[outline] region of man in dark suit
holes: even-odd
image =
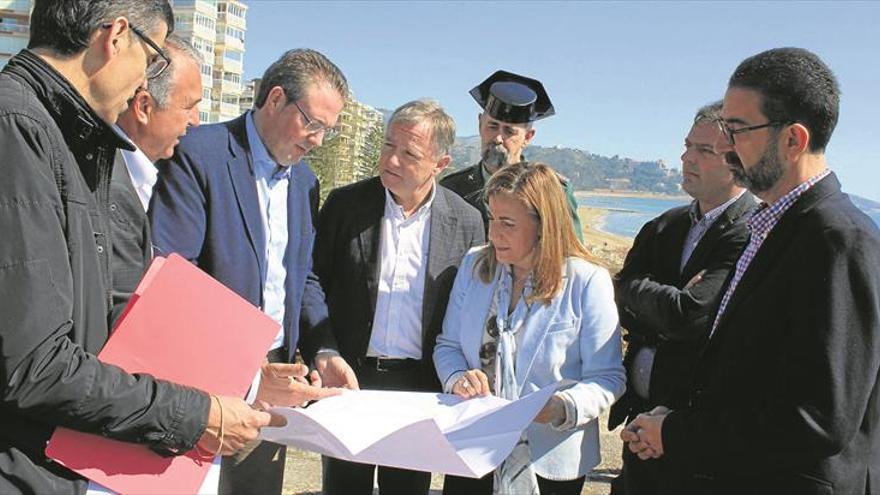
[[[147,82],[147,88],[139,90],[129,103],[128,109],[119,116],[117,127],[134,144],[135,150],[117,150],[110,185],[110,201],[109,210],[112,244],[111,264],[113,272],[111,327],[123,311],[152,257],[151,237],[148,225],[147,210],[158,172],[154,164],[157,160],[170,158],[177,143],[190,126],[199,126],[198,105],[202,98],[200,56],[191,44],[175,33],[166,38],[165,50],[172,62],[163,73]]]
[[[436,184],[436,176],[448,165],[455,132],[454,122],[435,101],[419,100],[405,104],[395,111],[389,122],[379,161],[379,176],[331,191],[321,212],[315,246],[315,269],[326,294],[333,331],[326,347],[339,349],[346,361],[353,364],[361,387],[368,389],[417,391],[441,391],[432,362],[434,343],[442,325],[449,293],[460,261],[469,248],[485,242],[480,213],[454,193]],[[372,494],[375,467],[325,457],[323,481],[324,495]],[[428,494],[430,484],[430,473],[378,467],[380,494]]]
[[[683,189],[694,198],[692,204],[671,209],[646,224],[638,234],[622,268],[615,278],[615,292],[622,325],[629,331],[625,338],[629,343],[624,363],[628,374],[627,392],[611,409],[608,428],[614,428],[623,422],[660,405],[675,408],[686,406],[691,375],[700,348],[704,345],[727,278],[749,237],[745,221],[755,205],[754,197],[737,184],[723,156],[714,152],[714,144],[720,131],[717,124],[722,105],[720,101],[699,109],[685,142],[685,150],[682,155]],[[674,467],[666,465],[662,459],[642,462],[632,453],[624,449],[622,474],[611,483],[614,495],[677,494],[680,489]]]
[[[880,268],[880,233],[872,221],[852,204],[826,163],[824,151],[838,118],[839,89],[832,71],[815,55],[799,48],[772,49],[744,60],[731,77],[722,110],[722,136],[716,144],[716,151],[728,153],[728,160],[745,185],[763,201],[748,222],[752,234],[723,296],[706,346],[696,368],[687,406],[669,412],[660,408],[636,418],[621,436],[630,442],[629,448],[643,458],[662,456],[690,473],[687,493],[740,494],[880,494]]]
[[[488,210],[483,198],[483,190],[488,179],[501,167],[523,161],[523,152],[535,135],[534,122],[555,115],[555,110],[541,81],[502,70],[498,70],[469,92],[483,110],[478,119],[482,156],[480,162],[444,177],[439,184],[452,190],[481,212],[484,223],[484,233],[488,231]],[[560,178],[566,194],[575,233],[583,243],[583,234],[572,187],[567,180]]]
[[[289,50],[266,70],[255,101],[255,109],[232,121],[195,128],[182,139],[170,161],[159,163],[160,172],[149,211],[156,247],[160,253],[178,252],[281,323],[281,329],[266,359],[270,362],[290,362],[299,343],[305,354],[314,354],[312,334],[329,323],[323,292],[312,270],[312,248],[319,193],[317,178],[300,159],[333,131],[349,87],[339,68],[315,50]],[[285,448],[265,441],[246,457],[224,458],[220,481],[220,493],[281,493]],[[358,387],[352,370],[339,356],[323,356],[314,362],[326,385]],[[292,405],[271,399],[305,385],[289,379],[289,389],[274,390],[263,380],[257,387],[256,398],[277,405]],[[320,397],[327,393],[313,387],[304,391],[307,399]]]

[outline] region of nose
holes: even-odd
[[[309,134],[306,140],[314,147],[319,147],[322,145],[324,137],[324,130],[315,133]]]
[[[689,161],[688,158],[688,154],[690,150],[687,148],[686,147],[684,151],[681,155],[680,158],[683,165],[687,162]],[[714,142],[713,145],[714,147]]]
[[[734,146],[730,144],[728,138],[724,134],[724,133],[719,131],[716,136],[716,138],[713,146],[715,154],[721,154],[729,152],[734,150]]]
[[[189,126],[197,127],[200,123],[200,119],[198,107],[196,106],[191,109],[189,113],[188,120],[187,122]]]
[[[495,244],[497,240],[498,236],[498,232],[497,227],[495,227],[497,221],[492,219],[488,219],[488,229],[487,240],[492,243]]]

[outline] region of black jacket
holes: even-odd
[[[46,459],[43,452],[50,433],[58,425],[122,440],[143,443],[164,454],[192,448],[203,432],[210,403],[206,394],[143,375],[132,376],[116,367],[102,364],[94,357],[107,340],[111,282],[109,226],[107,215],[111,169],[115,148],[129,146],[89,107],[67,80],[27,49],[12,59],[0,76],[0,289],[0,493],[83,493],[86,484],[81,478]]]
[[[833,174],[821,180],[798,199],[769,233],[737,286],[716,329],[698,362],[689,397],[689,406],[673,412],[663,422],[662,433],[666,459],[683,464],[692,474],[692,494],[814,494],[859,495],[880,493],[880,282],[880,233],[873,221],[851,203]]]
[[[685,241],[692,224],[689,213],[691,205],[671,209],[644,225],[637,236],[621,270],[615,277],[615,294],[622,326],[627,329],[628,348],[624,364],[629,372],[635,354],[646,344],[657,348],[651,375],[648,401],[643,401],[630,388],[612,408],[609,418],[609,427],[614,428],[627,419],[659,405],[675,408],[685,406],[694,365],[699,351],[705,343],[727,279],[749,237],[746,219],[756,205],[755,197],[746,192],[719,216],[702,238],[682,270],[679,266]],[[701,270],[705,270],[701,281],[686,290],[685,285]]]
[[[332,339],[324,342],[324,346],[337,348],[357,372],[366,354],[372,330],[380,272],[380,235],[385,206],[385,190],[377,176],[332,191],[321,209],[314,252],[314,268],[325,292],[334,334]],[[419,382],[424,390],[440,390],[432,358],[436,338],[441,330],[450,291],[460,262],[469,248],[483,244],[484,238],[479,214],[452,192],[436,185],[437,190],[432,204],[422,314],[422,359]]]
[[[484,223],[484,232],[487,233],[489,228],[487,206],[483,200],[483,193],[485,185],[480,162],[474,165],[447,175],[440,181],[441,185],[453,191],[480,212]],[[578,204],[569,181],[561,178],[561,181],[569,208],[573,226],[576,235],[580,241],[584,242],[582,227],[577,210]]]

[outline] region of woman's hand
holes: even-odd
[[[554,394],[545,405],[535,418],[534,422],[538,423],[556,425],[561,425],[565,420],[565,406],[563,400],[560,396]]]
[[[486,374],[481,369],[473,369],[465,372],[455,383],[452,388],[452,392],[460,397],[467,399],[477,396],[489,396],[491,392]]]

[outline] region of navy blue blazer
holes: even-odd
[[[263,307],[263,284],[261,274],[266,264],[265,243],[251,154],[243,115],[231,121],[193,128],[182,139],[172,158],[158,162],[159,175],[150,204],[149,213],[156,253],[163,256],[176,251],[257,307]],[[288,244],[284,261],[287,272],[284,325],[288,350],[291,358],[298,344],[309,348],[309,339],[299,337],[329,323],[324,296],[317,278],[312,271],[312,251],[319,198],[319,184],[312,170],[304,163],[292,165],[288,197]]]

